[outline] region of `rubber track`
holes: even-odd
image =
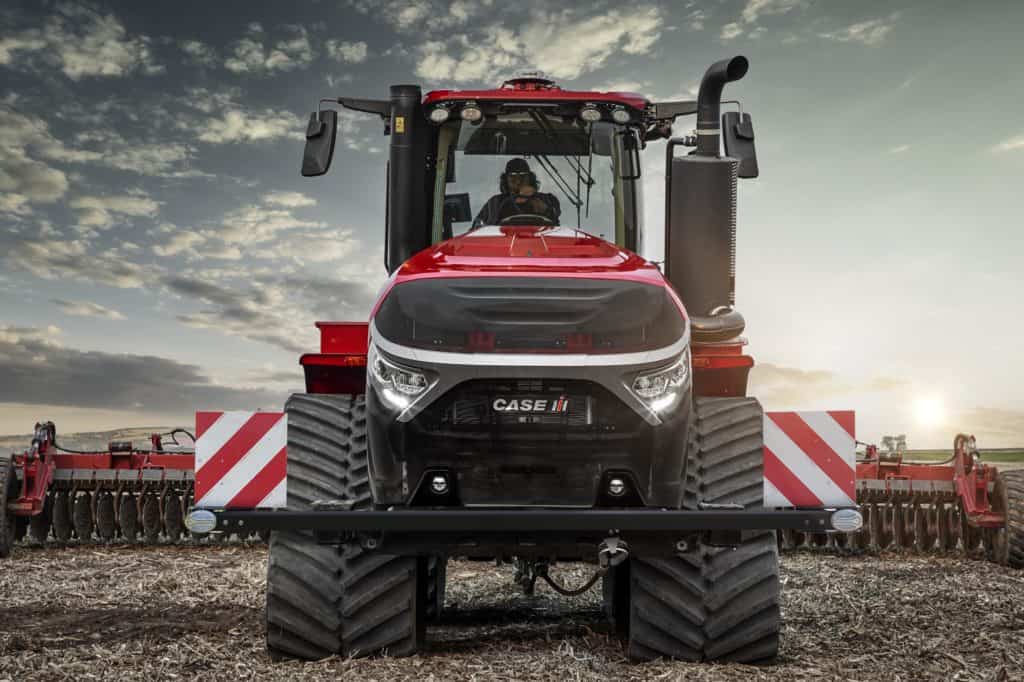
[[[15,540],[14,516],[9,517],[7,510],[8,495],[13,486],[14,473],[13,460],[8,457],[0,457],[0,558],[7,558],[12,551]]]
[[[272,533],[268,567],[267,622],[268,647],[273,655],[315,659],[338,653],[360,657],[383,652],[394,656],[415,653],[423,634],[418,622],[417,559],[369,552],[354,544],[340,548],[316,544],[311,534],[292,532]],[[288,402],[288,508],[309,510],[317,500],[351,500],[355,509],[371,507],[366,441],[365,405],[363,396],[309,395],[296,393]]]
[[[1016,568],[1024,568],[1024,470],[1001,471],[1000,475],[1003,480],[1005,487],[1007,510],[1007,524],[1006,528],[1007,538],[1007,562],[1009,566]]]
[[[768,661],[777,656],[780,624],[777,540],[773,531],[748,538],[736,548],[719,548],[701,545],[687,553],[665,558],[631,560],[631,609],[629,654],[633,659],[648,660],[662,656],[687,660],[719,660],[751,663]],[[695,402],[695,414],[687,466],[686,507],[695,508],[698,502],[742,504],[746,509],[763,505],[762,409],[754,398],[698,398]]]

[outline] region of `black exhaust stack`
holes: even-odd
[[[430,245],[429,197],[431,193],[427,157],[432,135],[422,110],[422,92],[418,85],[392,85],[390,89],[391,114],[390,123],[391,142],[388,169],[388,192],[385,253],[387,273],[393,272],[414,254]]]
[[[667,147],[666,197],[665,274],[679,294],[691,317],[694,340],[715,341],[734,337],[743,331],[743,318],[731,308],[735,301],[735,253],[737,161],[719,156],[720,136],[720,103],[724,84],[741,79],[746,74],[749,64],[745,57],[739,56],[712,64],[701,81],[698,98],[697,149],[690,155],[676,158],[674,154],[677,147],[685,143],[680,139],[672,139]]]

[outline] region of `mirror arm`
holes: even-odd
[[[379,115],[381,119],[386,121],[390,118],[391,110],[391,102],[388,100],[377,100],[340,97],[323,101],[335,102],[350,110]]]

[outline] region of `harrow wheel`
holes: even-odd
[[[53,508],[53,493],[51,492],[46,495],[42,512],[28,519],[28,533],[32,540],[39,543],[44,543],[47,539],[49,535],[52,518]]]
[[[120,495],[118,518],[121,535],[126,542],[133,543],[137,541],[139,520],[138,517],[138,508],[136,499],[132,493],[128,492]]]
[[[73,507],[73,522],[76,535],[81,542],[87,542],[92,540],[93,522],[92,495],[88,492],[82,492],[74,498]]]
[[[72,500],[67,491],[62,490],[54,492],[52,522],[54,537],[61,542],[68,542],[72,537],[74,527],[72,519]]]
[[[159,542],[161,529],[161,523],[160,502],[158,496],[153,493],[148,493],[144,495],[142,505],[142,525],[145,541],[151,544],[155,544]]]
[[[172,492],[167,495],[164,500],[164,514],[163,518],[166,537],[171,542],[178,542],[182,535],[184,528],[181,501],[178,495]]]
[[[96,497],[96,511],[95,515],[96,527],[96,532],[101,540],[108,542],[114,539],[116,532],[116,525],[114,501],[112,493],[108,491],[99,491]]]

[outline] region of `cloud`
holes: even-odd
[[[260,141],[283,138],[302,139],[300,119],[290,112],[267,109],[261,112],[239,108],[224,111],[220,116],[207,119],[199,124],[196,129],[200,141],[215,144]]]
[[[743,21],[749,24],[755,24],[761,16],[786,14],[795,8],[803,6],[807,4],[807,0],[748,0],[741,14]]]
[[[911,145],[907,144],[902,144],[889,149],[888,152],[892,154],[901,154],[906,152],[911,149]]]
[[[79,224],[92,227],[107,228],[114,224],[115,216],[146,217],[154,217],[158,214],[160,204],[145,194],[129,194],[131,195],[95,196],[85,196],[77,197],[69,203],[69,207],[79,212]]]
[[[310,206],[317,204],[316,200],[300,192],[288,191],[280,191],[267,194],[264,199],[265,203],[292,208]]]
[[[51,302],[61,309],[64,313],[76,316],[95,317],[113,320],[120,320],[124,319],[124,315],[118,311],[103,306],[96,303],[85,301],[70,301],[62,299],[51,299]]]
[[[862,380],[852,381],[829,370],[807,370],[776,365],[769,363],[757,363],[750,373],[750,395],[757,395],[768,408],[812,406],[819,407],[822,401],[831,398],[866,392],[883,393],[898,393],[909,388],[910,382],[896,377],[874,377]]]
[[[196,366],[157,356],[108,353],[67,348],[60,341],[60,330],[54,327],[43,328],[0,325],[0,403],[39,404],[151,412],[188,414],[197,409],[251,409],[268,407],[280,409],[284,393],[256,388],[239,388],[217,385]]]
[[[738,22],[732,22],[724,25],[721,30],[720,35],[721,40],[728,41],[733,39],[743,34],[744,31]]]
[[[1024,149],[1024,134],[1009,138],[995,145],[992,150],[996,152],[1004,152]]]
[[[432,0],[349,0],[349,4],[361,13],[381,18],[397,30],[404,33],[431,32],[438,32],[467,24],[471,18],[478,14],[483,7],[493,5],[492,0],[455,0],[448,2]]]
[[[179,48],[184,52],[191,63],[203,66],[214,66],[218,61],[217,51],[212,47],[198,40],[184,40],[179,42]]]
[[[485,27],[474,35],[464,34],[426,41],[419,46],[420,57],[416,70],[417,75],[432,80],[493,82],[516,67],[535,67],[556,78],[573,79],[600,68],[617,54],[639,55],[648,53],[659,38],[664,25],[664,17],[657,7],[643,7],[624,12],[615,9],[602,14],[577,9],[547,10],[539,9],[532,12],[528,21],[517,30],[496,24]]]
[[[266,42],[265,32],[259,23],[250,23],[246,36],[232,44],[231,55],[225,60],[224,65],[228,70],[237,73],[264,73],[278,71],[290,71],[304,67],[311,63],[315,56],[306,29],[301,26],[287,26],[283,28],[290,36],[273,43]]]
[[[361,63],[365,61],[367,57],[367,44],[361,41],[355,42],[342,41],[331,39],[326,42],[325,47],[328,55],[333,59],[340,62],[351,63]]]
[[[5,267],[28,272],[43,279],[68,281],[75,280],[92,282],[122,288],[140,288],[155,278],[152,266],[144,268],[109,251],[91,251],[83,240],[49,239],[44,236],[38,238],[24,239],[13,243],[2,256]]]
[[[901,14],[895,13],[886,18],[879,18],[856,23],[834,32],[820,33],[820,37],[841,42],[857,42],[870,47],[875,47],[881,44],[892,29]]]
[[[0,40],[0,64],[14,65],[31,64],[37,59],[58,67],[69,78],[76,81],[88,77],[119,77],[137,73],[148,75],[163,73],[164,67],[156,63],[151,47],[152,40],[146,35],[130,36],[121,21],[113,14],[105,14],[84,4],[62,3],[57,6],[57,11],[46,19],[43,28],[30,28]]]

